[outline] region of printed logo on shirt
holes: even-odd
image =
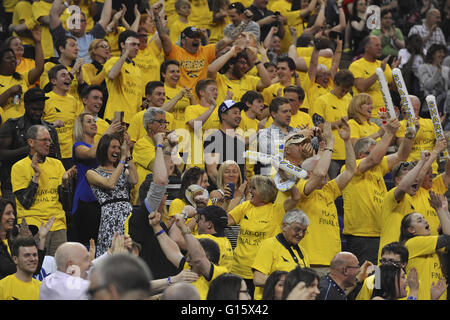
[[[289,262],[287,259],[282,256],[280,257],[282,258],[284,262]]]

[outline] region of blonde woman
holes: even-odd
[[[271,177],[259,175],[254,175],[250,182],[250,189],[251,199],[246,201],[232,209],[228,214],[228,227],[239,224],[240,228],[237,244],[234,253],[234,259],[231,272],[242,277],[246,282],[252,297],[254,290],[252,265],[259,248],[261,242],[266,239],[274,236],[280,232],[282,220],[285,212],[293,209],[300,198],[300,191],[294,186],[291,190],[291,196],[287,198],[285,202],[274,203],[278,192],[274,182]]]
[[[365,138],[367,137],[376,140],[380,138],[384,133],[383,128],[372,122],[371,123],[371,118],[373,106],[373,101],[370,95],[365,93],[361,93],[354,96],[351,101],[348,107],[348,123],[351,130],[351,134],[350,138],[353,145],[355,144],[358,139]]]

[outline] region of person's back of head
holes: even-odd
[[[240,300],[239,298],[242,281],[243,280],[240,276],[230,273],[226,273],[220,275],[211,282],[206,300]]]
[[[292,290],[296,287],[299,282],[304,282],[306,288],[313,286],[317,286],[320,279],[318,273],[312,269],[308,268],[301,268],[298,266],[291,271],[287,273],[284,284],[283,292],[281,300],[286,300]]]
[[[172,285],[165,289],[161,297],[161,300],[200,300],[200,296],[198,291],[196,287],[192,284],[183,282],[179,282]]]
[[[199,239],[198,239],[207,257],[210,262],[216,265],[218,265],[220,258],[220,249],[216,242],[210,239],[206,238],[201,238]]]
[[[146,299],[150,297],[151,293],[151,281],[153,277],[150,270],[146,264],[141,258],[128,254],[114,254],[103,259],[96,264],[93,270],[91,280],[91,290],[101,287],[109,291],[105,297],[112,300],[123,299]],[[97,297],[93,296],[94,300]]]

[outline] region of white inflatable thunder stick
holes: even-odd
[[[307,177],[307,172],[303,169],[291,164],[285,160],[281,160],[273,156],[266,154],[249,150],[244,152],[244,157],[254,161],[258,161],[264,164],[271,164],[277,168],[282,170],[296,177],[296,178],[303,179]]]
[[[397,118],[395,111],[390,93],[386,79],[383,71],[380,67],[376,69],[376,74],[378,78],[378,80],[380,84],[384,102],[388,112],[391,119]]]
[[[407,123],[407,131],[416,131],[413,122],[415,118],[415,114],[412,105],[406,86],[400,69],[395,67],[392,71],[393,78],[398,90],[398,92],[401,98],[401,105],[405,107],[405,112],[406,112],[408,116]]]
[[[436,140],[442,139],[446,139],[441,123],[437,107],[435,95],[427,95],[426,100],[430,114],[433,125]],[[449,155],[447,150],[444,150],[444,155],[447,159]]]

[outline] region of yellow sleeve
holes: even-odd
[[[132,118],[130,122],[130,124],[127,130],[128,133],[130,137],[131,141],[137,142],[139,139],[139,133],[141,124],[139,120],[140,120],[139,113],[136,113]]]
[[[411,259],[420,256],[428,255],[432,254],[436,252],[436,248],[438,236],[416,236],[406,241],[405,245],[408,249],[409,253],[409,259]]]
[[[245,202],[237,206],[228,213],[233,219],[237,225],[238,224],[239,224],[244,216],[245,212]]]
[[[252,265],[251,268],[256,270],[266,275],[270,274],[272,270],[273,258],[273,251],[275,248],[273,244],[272,238],[268,238],[270,239],[263,240],[258,250]]]
[[[196,112],[195,106],[187,106],[185,110],[185,123],[187,123],[192,120],[196,119],[199,115],[198,112]]]

